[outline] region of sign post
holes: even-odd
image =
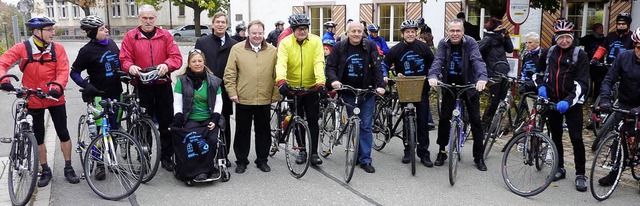
[[[28,38],[27,34],[26,21],[26,17],[27,13],[32,11],[34,6],[33,1],[31,0],[23,0],[17,3],[17,5],[18,9],[23,13],[22,17],[23,21],[24,35],[26,41]]]

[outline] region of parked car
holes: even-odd
[[[171,34],[172,35],[177,37],[178,36],[184,36],[191,37],[195,36],[195,26],[193,25],[187,25],[176,28],[177,29],[168,30]],[[205,36],[211,34],[211,31],[208,26],[201,25],[200,27],[201,29],[201,36]]]

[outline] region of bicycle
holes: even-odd
[[[282,138],[281,138],[284,134],[284,129],[286,128],[291,117],[291,113],[289,110],[288,104],[293,103],[293,99],[287,99],[283,97],[276,103],[271,105],[270,123],[271,133],[271,138],[272,140],[269,153],[269,156],[273,156],[279,151],[278,146],[279,143],[286,143],[284,142],[280,142]]]
[[[595,138],[591,146],[591,150],[595,152],[597,150],[600,140],[609,135],[607,133],[612,130],[615,123],[610,117],[611,117],[610,113],[600,111],[596,111],[596,108],[600,103],[602,101],[600,96],[598,96],[591,107],[589,118],[589,123],[592,127],[591,129],[595,136]],[[617,100],[617,91],[619,86],[619,82],[616,82],[613,87],[611,91],[612,92],[610,104],[614,105],[618,102],[612,100]]]
[[[456,97],[455,104],[455,108],[452,113],[451,125],[449,134],[448,147],[449,180],[450,184],[453,186],[455,183],[457,175],[457,169],[458,163],[461,159],[462,147],[464,147],[464,143],[468,137],[469,133],[469,130],[465,129],[469,126],[467,122],[463,120],[463,117],[466,112],[461,97],[467,91],[471,89],[475,89],[475,84],[459,85],[451,84],[447,84],[439,81],[437,86],[445,89]],[[453,91],[455,88],[456,92]]]
[[[484,145],[485,149],[483,157],[486,159],[490,153],[492,147],[496,141],[512,130],[516,133],[522,131],[524,126],[528,123],[529,115],[528,117],[529,107],[527,101],[528,98],[534,98],[536,92],[525,92],[516,106],[512,94],[511,88],[514,83],[525,84],[526,82],[517,78],[511,77],[504,75],[498,75],[497,78],[507,82],[504,88],[508,91],[504,99],[500,101],[495,113],[492,118],[491,124],[485,133]],[[503,120],[506,116],[507,122],[507,127],[503,128],[504,123]],[[512,116],[515,111],[515,117]]]
[[[335,91],[338,92],[342,91],[354,93],[355,101],[354,105],[347,104],[340,96],[336,99],[329,99],[324,100],[328,106],[323,108],[322,116],[320,123],[321,132],[319,143],[320,154],[325,158],[332,154],[333,147],[341,144],[343,135],[347,134],[345,149],[346,154],[345,167],[345,174],[344,179],[346,183],[349,183],[352,178],[355,166],[357,165],[358,152],[359,148],[360,128],[360,108],[357,107],[359,99],[359,97],[363,97],[368,94],[375,94],[375,90],[370,88],[368,89],[361,89],[355,88],[349,85],[341,85],[343,86]],[[352,110],[351,115],[343,124],[343,107]],[[332,123],[330,125],[326,123]]]
[[[17,205],[26,205],[30,200],[35,188],[38,175],[39,161],[38,145],[33,130],[33,118],[28,111],[28,101],[30,97],[35,96],[41,99],[51,99],[57,101],[57,99],[49,96],[39,88],[33,89],[21,87],[7,93],[17,97],[15,104],[15,112],[13,116],[14,122],[14,128],[11,149],[9,153],[8,190],[12,204]],[[0,83],[6,78],[12,78],[16,81],[20,81],[18,77],[12,74],[8,74],[0,77]],[[51,85],[55,85],[63,92],[63,88],[59,83],[53,82],[49,82],[44,84],[51,89]]]
[[[279,106],[283,102],[288,102],[292,103],[291,117],[285,115],[280,113],[280,110],[275,110],[276,115],[272,115],[272,123],[274,117],[278,120],[276,128],[280,125],[285,122],[285,117],[289,117],[289,118],[283,130],[276,130],[278,133],[274,137],[272,124],[272,149],[271,153],[275,154],[276,152],[280,150],[280,144],[284,144],[285,157],[288,169],[293,177],[300,178],[304,176],[310,164],[311,158],[311,148],[312,142],[309,128],[306,120],[297,114],[297,107],[299,99],[298,95],[313,92],[312,90],[301,88],[293,88],[289,91],[293,97],[293,101],[286,100],[284,95],[278,104]],[[305,157],[303,162],[297,162],[296,159],[301,155]]]
[[[612,132],[599,144],[598,149],[592,163],[590,178],[590,186],[591,192],[594,198],[600,201],[605,200],[610,197],[616,188],[620,181],[622,174],[626,167],[630,167],[631,173],[634,179],[640,180],[640,146],[638,136],[638,129],[640,128],[639,113],[630,113],[630,111],[614,107],[613,112],[622,115],[618,122],[617,126],[613,128]],[[615,175],[615,180],[610,184],[601,184],[600,179],[606,178],[611,174]]]
[[[151,117],[146,113],[146,109],[140,105],[138,90],[134,90],[132,94],[129,87],[132,77],[125,72],[119,71],[121,77],[121,81],[127,85],[125,92],[122,96],[122,102],[130,106],[124,108],[125,117],[122,119],[125,123],[123,128],[139,142],[142,148],[147,161],[146,163],[147,173],[143,175],[142,183],[145,183],[151,180],[156,174],[160,164],[160,159],[159,155],[161,154],[160,139],[160,133]],[[156,80],[166,80],[165,76],[162,78],[156,77],[159,70],[155,69],[148,72],[140,72],[140,78],[143,83],[151,83]]]
[[[95,108],[91,102],[87,104],[88,110],[94,113],[99,113],[93,120],[101,119],[100,129],[97,135],[93,137],[90,144],[84,150],[83,166],[85,179],[90,187],[96,194],[105,199],[112,200],[119,200],[127,197],[134,193],[140,185],[144,175],[147,171],[145,162],[147,161],[142,148],[137,140],[126,132],[119,130],[112,130],[108,119],[110,114],[114,113],[120,107],[129,107],[130,105],[109,99],[99,101],[102,111]]]
[[[538,97],[534,103],[533,108],[530,113],[531,118],[528,123],[525,130],[516,134],[508,141],[502,160],[502,176],[505,183],[512,192],[518,195],[525,197],[536,195],[545,190],[551,183],[558,166],[557,147],[549,136],[543,131],[547,118],[548,112],[556,109],[556,104],[545,98]]]

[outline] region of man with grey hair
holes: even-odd
[[[326,69],[327,79],[331,84],[334,89],[342,88],[342,84],[349,85],[356,88],[365,89],[370,87],[375,88],[378,94],[384,94],[385,90],[385,84],[383,78],[380,60],[376,44],[368,39],[363,37],[363,25],[355,21],[347,25],[347,39],[338,42],[334,45],[334,49],[329,56]],[[358,107],[361,111],[359,115],[361,119],[358,159],[361,168],[368,173],[374,173],[375,169],[372,165],[371,153],[372,141],[372,120],[374,108],[375,95],[368,95],[357,97],[348,92],[342,95],[344,101],[349,104]],[[355,98],[359,98],[359,105],[355,105]],[[349,115],[353,115],[350,109],[348,111]]]
[[[473,153],[474,161],[478,170],[483,171],[487,170],[483,157],[484,151],[483,141],[484,135],[480,114],[479,91],[483,91],[488,79],[486,66],[480,54],[477,42],[470,36],[464,34],[463,22],[459,19],[454,19],[448,22],[447,36],[439,42],[438,50],[428,75],[428,80],[431,87],[438,86],[438,79],[447,84],[463,85],[470,84],[476,84],[476,90],[468,90],[462,97],[468,112],[473,136]],[[455,96],[456,89],[452,89],[453,93],[449,92],[443,92],[441,113],[439,124],[437,142],[440,151],[437,155],[434,165],[438,166],[442,166],[447,158],[445,147],[448,143],[451,116],[455,106]]]
[[[141,106],[146,108],[147,114],[158,119],[161,141],[161,166],[169,171],[173,171],[174,164],[171,160],[173,153],[172,137],[168,129],[169,125],[174,121],[173,102],[170,73],[179,69],[182,65],[182,57],[178,47],[174,40],[172,35],[167,31],[156,26],[156,12],[153,6],[145,4],[139,7],[139,26],[127,32],[123,39],[119,56],[122,63],[122,70],[134,76],[139,76],[141,72],[148,72],[158,69],[158,77],[170,77],[165,79],[146,84],[138,81],[134,81],[135,87],[139,96]]]
[[[277,51],[275,47],[265,41],[264,34],[264,25],[260,20],[255,20],[248,23],[248,39],[242,43],[237,44],[232,47],[227,63],[224,74],[224,83],[231,100],[236,104],[236,131],[234,139],[234,150],[237,160],[236,173],[243,173],[249,163],[248,156],[250,148],[251,136],[251,122],[253,121],[255,128],[255,146],[256,156],[255,165],[263,172],[270,172],[270,168],[267,163],[269,151],[271,143],[270,128],[270,105],[274,95],[279,95],[274,91],[275,79],[275,68]]]
[[[532,78],[534,74],[544,72],[543,68],[538,68],[537,64],[540,57],[541,49],[539,45],[540,36],[534,32],[527,33],[524,38],[525,40],[525,52],[523,56],[522,62],[522,68],[521,75],[520,79],[527,82],[523,85],[525,87],[520,87],[520,93],[536,91],[536,87],[534,83]]]

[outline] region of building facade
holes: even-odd
[[[78,6],[63,0],[35,0],[32,16],[47,16],[52,18],[57,21],[56,28],[60,35],[85,36],[84,32],[79,27],[79,22],[85,15],[84,11]],[[138,12],[138,4],[133,0],[106,0],[97,2],[97,6],[90,8],[90,15],[95,15],[104,19],[107,24],[111,25],[111,35],[118,36],[124,35],[127,31],[136,27],[139,23],[137,18]],[[193,24],[194,20],[193,10],[191,8],[182,6],[174,6],[168,1],[161,4],[161,8],[157,12],[158,17],[156,21],[157,25],[167,29],[175,28],[184,25]],[[207,16],[208,12],[204,10],[201,14],[201,23],[204,25],[210,25],[211,23]]]

